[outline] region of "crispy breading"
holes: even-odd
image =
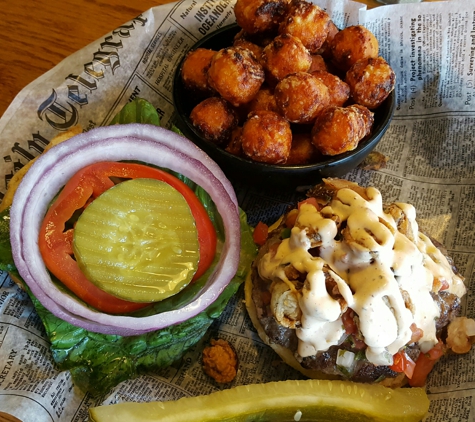
[[[219,144],[229,141],[233,129],[237,126],[238,118],[235,111],[225,99],[218,97],[211,97],[204,100],[195,106],[191,112],[190,119],[192,123],[206,139],[214,143]]]
[[[290,34],[295,36],[300,39],[305,47],[312,53],[316,53],[321,48],[327,37],[330,27],[330,17],[325,11],[318,6],[310,2],[303,0],[294,0],[291,3],[287,13],[279,28],[279,34]]]
[[[264,80],[264,71],[261,65],[250,50],[240,47],[229,47],[220,50],[214,55],[207,73],[209,85],[225,99],[236,107],[252,100],[259,90]]]
[[[210,345],[203,350],[202,355],[203,370],[208,375],[214,379],[219,383],[229,383],[236,377],[238,366],[238,360],[237,355],[234,349],[230,344],[230,343],[223,339],[211,339]]]
[[[275,112],[262,110],[251,113],[248,119],[244,124],[241,136],[242,142],[242,148],[245,155],[253,160],[273,164],[285,163],[289,155],[292,141],[292,134],[289,122]]]
[[[365,27],[361,25],[355,25],[353,26],[349,26],[336,33],[330,45],[332,61],[339,69],[346,71],[359,60],[369,58],[377,58],[379,50],[379,45],[378,41],[373,33]]]
[[[394,71],[383,57],[362,59],[358,61],[350,68],[346,74],[346,81],[350,89],[351,96],[355,102],[368,108],[373,110],[380,106],[393,90],[395,86],[396,76]]]

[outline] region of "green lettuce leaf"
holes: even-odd
[[[9,207],[0,213],[0,271],[12,271],[16,269],[13,259],[12,255],[12,251],[10,243],[10,232],[9,228],[10,222],[10,209]]]
[[[154,106],[149,102],[141,98],[137,98],[124,106],[120,112],[116,115],[110,123],[110,125],[120,124],[137,123],[150,124],[160,126],[160,118]]]
[[[70,324],[53,315],[27,290],[36,309],[45,327],[47,335],[51,343],[51,352],[58,369],[70,371],[74,382],[79,388],[93,395],[104,394],[119,383],[148,371],[169,366],[183,356],[185,352],[202,338],[213,321],[220,316],[229,300],[244,281],[257,251],[245,213],[241,210],[241,248],[239,268],[235,276],[217,300],[206,310],[194,317],[180,324],[138,336],[122,336],[98,334]],[[160,118],[155,108],[145,100],[139,98],[127,104],[110,124],[142,123],[160,124]],[[185,302],[206,282],[206,272],[201,278],[178,294],[134,314],[140,317],[177,308]],[[0,215],[0,269],[16,273],[11,253],[9,234],[9,208]],[[219,240],[224,241],[224,231],[221,218],[212,200],[204,190],[185,177],[176,175],[194,190],[206,209],[216,228]],[[221,253],[218,249],[216,260]]]

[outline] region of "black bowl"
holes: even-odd
[[[180,121],[177,125],[185,135],[217,162],[230,180],[258,185],[271,186],[295,186],[316,184],[324,177],[341,177],[357,167],[377,145],[388,128],[394,111],[395,99],[394,90],[384,102],[374,113],[374,123],[371,136],[360,142],[357,148],[352,151],[328,158],[312,164],[304,165],[275,165],[256,162],[235,156],[227,152],[222,148],[203,138],[199,132],[193,125],[189,118],[192,109],[200,100],[193,98],[183,85],[180,74],[184,58],[177,68],[174,78],[173,93],[173,100]],[[232,45],[234,37],[241,28],[234,24],[222,28],[206,36],[196,43],[191,49],[205,48],[217,51],[221,49]]]

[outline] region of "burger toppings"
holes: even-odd
[[[409,380],[409,384],[413,387],[420,387],[424,386],[426,379],[428,375],[431,371],[440,358],[444,355],[445,351],[445,347],[441,340],[435,346],[426,353],[420,353],[414,366],[411,370],[413,376],[408,376]],[[407,374],[407,364],[401,362],[402,366],[401,369]],[[397,365],[397,362],[394,364]]]
[[[256,247],[244,212],[239,209],[233,188],[216,163],[189,141],[173,132],[156,126],[161,123],[155,106],[138,97],[126,105],[108,127],[94,129],[71,138],[71,132],[50,141],[55,145],[33,160],[27,171],[19,171],[11,181],[2,205],[0,224],[0,265],[30,296],[51,342],[51,353],[59,370],[69,370],[76,386],[92,395],[104,394],[120,382],[150,370],[169,366],[178,360],[201,339],[242,283],[256,254]],[[184,267],[187,286],[179,291],[171,286],[170,296],[151,303],[130,302],[138,299],[132,291],[148,290],[147,301],[156,300],[151,296],[165,285],[171,269],[181,258],[180,248],[192,258]],[[89,281],[103,280],[95,267],[98,261],[117,277],[110,294]],[[100,304],[84,300],[63,282],[73,274],[80,274],[79,282],[74,285]],[[125,306],[123,313],[105,311],[105,306]],[[114,297],[120,289],[128,300]],[[147,271],[153,272],[156,283],[151,283]],[[130,306],[144,308],[130,313]],[[51,252],[49,243],[55,243],[57,247]],[[47,229],[40,235],[43,224]],[[131,268],[138,270],[131,276]],[[46,259],[51,270],[47,271]]]
[[[40,229],[39,238],[39,247],[46,266],[60,281],[85,302],[99,310],[111,313],[123,313],[142,308],[144,304],[132,302],[150,302],[161,300],[178,292],[193,279],[199,278],[212,263],[216,248],[216,233],[204,207],[190,188],[174,176],[161,170],[140,164],[113,162],[100,162],[84,167],[70,179],[47,212]],[[129,180],[115,185],[113,181]],[[78,220],[75,214],[84,210]]]
[[[301,366],[361,381],[376,381],[383,377],[405,373],[409,379],[417,372],[418,356],[435,355],[431,360],[435,361],[443,328],[456,317],[460,300],[466,291],[462,276],[457,273],[450,259],[425,235],[419,231],[414,206],[397,202],[387,206],[383,205],[381,194],[376,188],[363,188],[354,183],[336,180],[326,180],[309,193],[309,198],[285,216],[279,227],[272,232],[259,254],[253,273],[253,298],[257,308],[260,322],[272,342],[291,348]],[[283,235],[290,228],[290,234]]]
[[[11,211],[10,237],[14,261],[20,275],[39,302],[56,316],[72,324],[90,331],[118,335],[137,335],[164,328],[193,318],[210,306],[222,293],[236,273],[240,256],[240,220],[236,197],[231,185],[217,165],[189,141],[173,132],[156,126],[131,124],[98,128],[79,135],[54,147],[37,159],[23,179],[16,192]],[[92,164],[97,164],[99,155],[105,161],[116,162],[121,169],[128,169],[123,163],[131,161],[148,164],[148,171],[137,178],[147,178],[151,168],[161,167],[187,178],[199,187],[197,191],[213,209],[209,211],[222,231],[216,251],[216,258],[206,272],[206,277],[200,277],[200,281],[186,296],[186,300],[177,300],[162,308],[162,312],[152,312],[145,315],[116,315],[92,309],[56,283],[46,269],[38,243],[44,216],[60,190],[67,196],[66,183],[79,172],[84,171],[83,177],[93,182],[78,187],[77,192],[90,191],[84,195],[71,195],[82,199],[75,204],[67,201],[58,208],[61,212],[51,214],[53,226],[46,224],[49,237],[51,227],[64,247],[57,265],[61,267],[64,262],[72,260],[67,247],[71,239],[63,229],[74,211],[86,205],[91,195],[113,185],[109,178],[129,179],[135,177],[129,174],[113,173],[106,177],[107,171],[99,165],[94,171],[83,169]],[[190,207],[195,222],[199,220]],[[200,258],[206,255],[204,248],[200,253]],[[197,222],[198,241],[201,235]],[[208,235],[205,231],[204,238],[208,240]],[[53,234],[45,243],[53,239]],[[184,195],[189,206],[188,196]],[[111,302],[107,298],[104,303]]]

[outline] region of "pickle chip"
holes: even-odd
[[[74,229],[73,250],[79,267],[90,281],[103,290],[115,296],[126,300],[138,302],[154,302],[162,300],[177,293],[190,283],[197,269],[199,258],[199,242],[194,218],[184,197],[175,189],[165,182],[153,179],[133,179],[118,184],[105,192],[88,205],[77,221]]]
[[[251,421],[322,421],[357,422],[370,421],[419,422],[429,409],[429,401],[424,390],[420,388],[407,388],[391,389],[379,385],[359,384],[345,381],[311,380],[290,380],[284,381],[240,386],[206,395],[165,402],[133,403],[122,403],[113,405],[94,407],[89,410],[91,420],[97,422],[150,422],[154,421],[169,422],[189,422],[198,421],[202,422]]]

